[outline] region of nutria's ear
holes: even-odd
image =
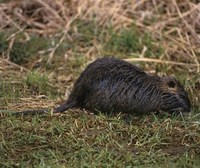
[[[170,81],[167,83],[170,88],[174,88],[176,85],[174,81]]]

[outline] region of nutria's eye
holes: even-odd
[[[175,87],[175,83],[172,81],[171,80],[168,84],[168,85],[170,88],[174,88]]]
[[[180,96],[183,100],[184,96],[184,95],[180,95]]]

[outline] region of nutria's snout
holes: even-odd
[[[175,79],[176,78],[168,77],[162,77],[162,81],[160,86],[161,90],[162,99],[161,104],[161,108],[163,111],[167,111],[170,113],[177,112],[181,112],[184,114],[186,114],[190,112],[191,110],[191,106],[190,101],[188,97],[187,93],[184,89],[180,82]]]
[[[191,110],[191,108],[187,109],[189,108],[185,108],[179,107],[181,108],[176,108],[169,111],[168,112],[172,114],[173,113],[179,114],[182,113],[184,115],[189,114]]]

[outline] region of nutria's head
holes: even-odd
[[[190,101],[186,92],[180,82],[178,81],[174,78],[166,76],[167,77],[161,77],[160,89],[161,97],[161,107],[160,105],[161,110],[166,111],[170,113],[176,112],[189,113],[191,108]]]

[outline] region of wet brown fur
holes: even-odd
[[[138,67],[132,64],[122,60],[113,58],[101,58],[88,65],[88,67],[82,73],[75,83],[74,88],[68,99],[64,105],[58,107],[53,109],[54,113],[58,112],[62,112],[70,108],[84,108],[88,110],[96,113],[98,111],[110,113],[118,113],[120,112],[129,114],[134,113],[142,114],[147,113],[153,112],[161,110],[171,113],[175,111],[186,113],[190,112],[190,102],[188,98],[187,94],[182,85],[174,78],[166,76],[165,77],[153,76],[146,73]],[[49,110],[34,110],[32,111],[23,111],[14,114],[29,114],[44,113]]]

